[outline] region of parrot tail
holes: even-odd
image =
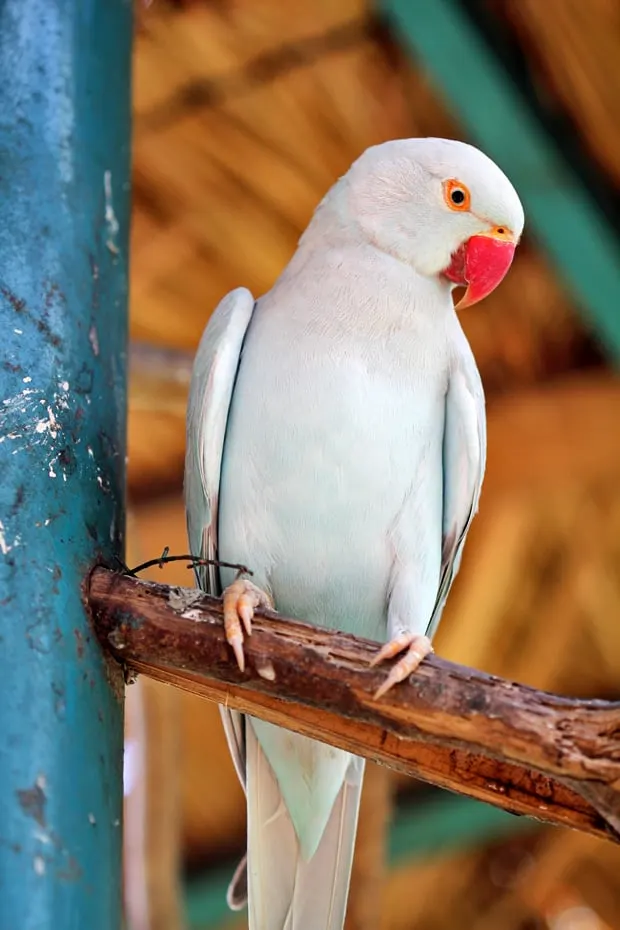
[[[315,854],[306,862],[301,855],[298,840],[272,769],[251,726],[246,726],[246,739],[248,827],[248,862],[249,930],[343,930],[355,840],[364,766],[364,760],[353,756]]]

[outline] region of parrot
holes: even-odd
[[[510,267],[524,227],[524,213],[517,191],[502,170],[475,146],[448,138],[395,139],[368,148],[320,201],[289,262],[269,291],[258,299],[241,286],[223,298],[208,321],[194,360],[187,408],[185,500],[191,554],[213,563],[196,567],[198,586],[223,600],[224,628],[232,659],[245,669],[244,645],[256,608],[270,608],[320,627],[348,632],[378,642],[374,665],[394,659],[375,695],[377,700],[412,673],[432,649],[431,642],[460,562],[466,537],[478,505],[486,459],[485,399],[479,371],[455,309],[477,304],[497,287]],[[248,906],[249,930],[343,930],[365,764],[361,757],[225,707],[220,709],[228,744],[247,803],[247,852],[232,880],[226,900],[232,909]],[[249,566],[252,579],[214,562],[218,560]],[[452,291],[466,288],[456,308]]]

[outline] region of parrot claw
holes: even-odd
[[[243,647],[244,635],[250,636],[252,632],[252,621],[256,607],[273,608],[273,603],[267,594],[247,579],[239,578],[224,590],[223,595],[224,629],[227,641],[233,650],[239,667],[243,673],[245,666],[245,659]]]
[[[232,634],[227,636],[227,640],[235,655],[239,668],[242,673],[245,669],[245,659],[243,647],[243,634]]]
[[[407,633],[401,633],[382,647],[378,653],[371,661],[370,666],[374,667],[381,662],[396,655],[406,649],[405,655],[396,663],[383,683],[376,691],[374,695],[375,700],[381,697],[396,684],[402,681],[414,672],[426,656],[434,651],[429,637]]]

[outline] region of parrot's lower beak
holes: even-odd
[[[517,243],[511,233],[503,227],[499,227],[484,234],[473,235],[454,253],[450,264],[443,273],[451,282],[467,287],[464,295],[457,305],[457,309],[462,309],[473,305],[485,298],[498,286],[507,273],[512,263]]]

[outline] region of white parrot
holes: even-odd
[[[242,287],[224,297],[207,325],[195,360],[188,407],[185,488],[190,547],[194,556],[243,563],[253,571],[252,582],[211,566],[198,571],[201,588],[224,597],[225,633],[240,667],[244,669],[243,638],[250,633],[254,607],[265,605],[319,626],[339,629],[384,643],[377,662],[401,654],[376,697],[410,674],[429,651],[478,503],[486,455],[484,394],[475,362],[455,312],[451,294],[456,284],[468,287],[460,306],[473,304],[491,292],[508,272],[525,221],[519,197],[503,172],[478,149],[461,142],[430,138],[390,141],[367,150],[323,198],[284,273],[259,301]],[[248,855],[236,872],[227,897],[232,907],[243,906],[247,881],[250,930],[341,930],[344,922],[364,765],[362,758],[227,709],[221,709],[230,749],[247,797]]]

